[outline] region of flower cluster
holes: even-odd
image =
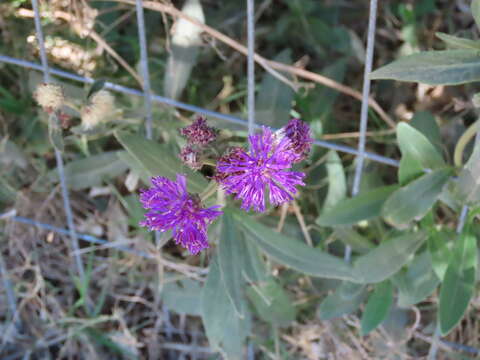
[[[273,205],[278,205],[292,200],[297,193],[297,186],[304,185],[304,173],[290,170],[293,164],[305,159],[310,151],[313,140],[310,135],[310,130],[307,124],[298,119],[292,119],[287,125],[275,133],[267,127],[263,127],[261,133],[248,136],[249,150],[237,146],[229,149],[217,160],[216,173],[213,178],[226,192],[242,200],[241,209],[262,212],[266,210],[266,196]],[[207,208],[202,207],[198,196],[189,194],[186,188],[186,179],[184,175],[177,175],[177,180],[173,181],[163,177],[152,177],[152,187],[141,192],[141,202],[148,211],[145,220],[140,224],[152,230],[164,231],[172,229],[175,242],[188,249],[192,254],[196,254],[203,249],[208,247],[207,226],[220,215],[221,211],[216,210],[219,206]],[[187,146],[182,149],[180,156],[183,162],[194,169],[201,169],[201,162],[199,156],[206,146],[216,139],[216,130],[208,127],[205,118],[198,118],[193,124],[179,131],[189,140]]]
[[[269,128],[263,127],[262,133],[249,136],[250,149],[248,152],[242,148],[238,148],[230,152],[219,160],[217,164],[217,174],[216,179],[229,194],[236,194],[236,198],[242,199],[242,209],[247,210],[251,208],[258,212],[265,212],[265,194],[268,190],[270,203],[278,205],[292,200],[297,191],[296,186],[303,185],[304,173],[289,170],[294,162],[298,160],[299,156],[296,152],[291,140],[287,136],[277,137]]]
[[[147,227],[151,230],[161,231],[172,230],[172,236],[176,243],[189,250],[193,255],[208,247],[207,232],[207,226],[223,212],[214,210],[220,206],[215,206],[208,208],[202,208],[199,197],[189,194],[187,191],[185,175],[177,175],[176,182],[161,176],[151,178],[152,188],[142,190],[140,198],[144,208],[150,210],[145,214],[146,219],[140,225]]]

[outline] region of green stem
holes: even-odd
[[[463,165],[463,154],[466,146],[470,141],[476,134],[478,126],[480,122],[477,120],[476,122],[470,125],[467,129],[462,135],[458,141],[455,147],[454,154],[454,165],[457,167],[462,167]]]
[[[202,202],[209,198],[212,195],[217,191],[217,185],[216,181],[212,180],[208,185],[206,189],[200,194],[200,198]]]

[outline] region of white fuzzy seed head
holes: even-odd
[[[39,105],[47,112],[52,112],[57,110],[61,108],[64,103],[65,99],[62,88],[59,85],[44,83],[38,85],[36,90],[34,94],[34,98]]]
[[[113,95],[109,92],[105,90],[100,90],[91,97],[89,105],[86,106],[82,109],[81,114],[82,125],[84,129],[88,130],[93,128],[102,122],[107,122],[112,116],[115,112],[115,100]]]

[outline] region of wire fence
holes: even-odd
[[[255,15],[254,0],[246,0],[247,10],[247,81],[248,87],[247,98],[248,120],[198,107],[158,95],[152,93],[149,72],[146,33],[142,0],[135,1],[140,49],[140,65],[142,81],[142,91],[109,82],[104,83],[106,89],[126,94],[140,96],[145,99],[145,134],[147,139],[152,139],[152,103],[155,102],[216,118],[231,123],[247,127],[250,134],[261,125],[255,124],[255,76],[254,67]],[[364,166],[365,159],[391,166],[398,167],[399,161],[366,151],[366,136],[368,121],[370,83],[369,76],[372,68],[377,12],[377,0],[370,0],[370,8],[361,110],[359,127],[360,135],[357,149],[345,145],[317,139],[313,145],[356,156],[355,174],[352,190],[352,196],[358,195]],[[76,233],[64,169],[64,164],[61,152],[55,149],[55,153],[68,229],[61,228],[16,215],[15,213],[0,215],[0,219],[7,218],[13,221],[34,226],[70,237],[72,252],[75,256],[77,272],[81,279],[85,276],[83,263],[79,249],[78,239],[94,244],[108,245],[108,241],[89,235]],[[0,62],[35,70],[42,71],[45,82],[50,82],[52,76],[76,81],[93,85],[94,79],[50,67],[48,63],[38,4],[38,0],[31,0],[34,16],[34,21],[40,53],[40,64],[0,54]],[[191,336],[193,343],[189,345],[174,343],[163,344],[164,348],[179,354],[178,359],[190,354],[191,358],[200,358],[204,355],[211,355],[213,350],[198,345],[197,340],[198,336]],[[18,313],[15,294],[3,259],[0,252],[0,273],[12,319],[18,319]],[[127,246],[114,244],[115,249],[149,259],[155,259],[154,255]],[[185,333],[185,329],[177,329],[170,323],[168,310],[164,308],[165,330],[166,334]],[[469,209],[463,207],[456,231],[461,232]],[[438,342],[448,345],[448,343],[438,339],[438,333],[429,355],[435,357]],[[254,358],[253,345],[249,344],[247,351],[248,360]],[[347,248],[345,256],[346,261],[350,260],[351,249]],[[457,348],[462,345],[450,343],[450,347]],[[171,340],[173,336],[167,336],[167,340]],[[478,351],[472,348],[470,352]]]

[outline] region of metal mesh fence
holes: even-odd
[[[145,109],[144,108],[146,137],[152,139],[152,103],[155,102],[216,118],[228,122],[248,127],[249,134],[259,127],[255,122],[254,42],[255,36],[254,19],[255,21],[254,0],[247,0],[247,33],[248,45],[247,63],[248,93],[247,97],[248,113],[248,120],[216,112],[154,94],[151,91],[143,4],[141,0],[135,0],[140,50],[140,66],[142,82],[142,90],[129,88],[110,82],[105,83],[105,88],[122,93],[144,97]],[[356,155],[355,173],[351,196],[357,196],[359,190],[365,159],[391,166],[398,167],[399,161],[366,151],[366,138],[369,102],[370,84],[369,75],[372,68],[377,12],[377,0],[370,0],[370,8],[361,110],[359,125],[360,136],[357,149],[329,141],[315,140],[313,145],[336,151]],[[85,277],[84,267],[79,250],[78,239],[95,244],[105,245],[108,241],[84,234],[77,234],[75,227],[65,175],[62,154],[55,149],[56,159],[67,222],[67,230],[13,214],[0,214],[0,219],[4,218],[59,233],[70,237],[72,250],[75,257],[78,276]],[[41,71],[45,82],[49,82],[53,76],[89,84],[95,83],[93,79],[50,67],[48,63],[38,4],[38,0],[31,0],[34,13],[34,21],[40,53],[40,64],[0,54],[0,62]],[[164,332],[168,341],[162,346],[174,354],[172,358],[179,359],[189,356],[193,359],[199,359],[212,354],[212,349],[198,345],[198,339],[202,334],[188,334],[184,328],[177,328],[171,324],[169,311],[164,308]],[[0,252],[0,273],[12,319],[18,319],[16,299],[8,273]],[[146,258],[153,258],[151,254],[120,245],[113,245],[118,250],[127,252]],[[191,339],[190,344],[172,343],[175,334]],[[461,214],[457,231],[461,231],[469,209],[464,207]],[[251,343],[247,352],[249,360],[254,358],[254,352]],[[350,261],[350,248],[346,249],[345,260]],[[430,353],[436,354],[435,343]]]

